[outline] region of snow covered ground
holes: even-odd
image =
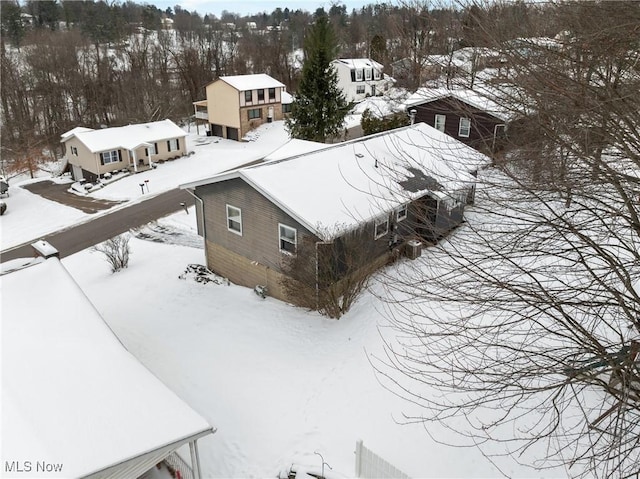
[[[412,477],[498,477],[503,474],[476,448],[455,448],[435,443],[421,425],[400,425],[404,413],[417,413],[412,407],[381,387],[368,359],[383,352],[380,334],[390,337],[378,298],[367,292],[341,321],[331,320],[270,298],[262,300],[250,289],[233,285],[202,284],[177,278],[189,263],[203,263],[203,249],[184,246],[184,237],[172,244],[174,235],[157,235],[154,242],[133,238],[130,268],[113,275],[99,254],[86,250],[62,261],[128,349],[193,408],[219,429],[217,434],[200,442],[202,466],[206,477],[274,477],[293,463],[319,467],[319,451],[337,476],[354,476],[354,452],[357,439]],[[184,235],[195,237],[195,214],[182,211],[162,220],[151,230],[182,230]],[[500,458],[499,468],[508,475],[524,477],[536,476],[536,471],[516,465],[512,458]],[[447,438],[452,434],[430,425],[429,432]]]
[[[155,169],[126,177],[88,195],[97,198],[124,201],[141,201],[153,195],[176,188],[180,184],[211,176],[217,173],[263,157],[287,142],[289,138],[284,126],[284,122],[280,121],[264,125],[250,134],[248,142],[240,142],[205,136],[204,128],[200,128],[200,135],[196,135],[196,130],[193,126],[187,137],[188,151],[194,151],[193,155],[161,164]],[[84,213],[79,210],[43,198],[20,187],[26,183],[48,179],[51,175],[44,175],[35,180],[22,177],[12,179],[10,183],[10,196],[2,199],[7,205],[7,212],[0,217],[0,249],[4,250],[30,240],[39,238],[60,229],[92,219],[96,216]],[[138,185],[148,179],[149,194],[143,195]],[[118,209],[127,205],[113,206]]]
[[[370,363],[371,356],[383,354],[381,334],[393,341],[380,300],[367,291],[350,312],[337,322],[269,298],[262,300],[250,289],[232,285],[203,284],[179,278],[189,263],[204,263],[201,239],[195,235],[195,213],[182,211],[146,227],[131,240],[132,252],[130,268],[113,275],[100,254],[85,250],[62,261],[126,347],[168,386],[219,430],[199,443],[204,477],[273,477],[293,464],[320,468],[318,451],[332,468],[334,476],[354,476],[354,450],[357,439],[412,477],[498,477],[504,474],[520,477],[565,476],[564,471],[543,474],[517,464],[513,458],[503,457],[489,461],[478,447],[456,448],[437,443],[428,435],[458,441],[450,432],[430,424],[428,432],[420,424],[402,425],[403,415],[420,413],[381,386]],[[188,145],[195,155],[161,165],[155,170],[125,178],[91,195],[96,197],[132,201],[144,200],[137,184],[148,178],[152,195],[265,156],[288,140],[281,121],[257,129],[248,144],[189,134]],[[8,214],[0,218],[3,249],[61,227],[87,220],[91,216],[36,196],[16,186],[15,180],[11,185]],[[501,453],[496,444],[489,444],[484,453]]]

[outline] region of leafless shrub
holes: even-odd
[[[113,273],[117,272],[128,267],[129,259],[131,252],[129,243],[130,239],[130,235],[126,234],[121,234],[93,247],[93,251],[99,252],[103,254]]]
[[[367,241],[363,229],[347,233],[331,242],[317,242],[306,236],[298,245],[297,253],[286,258],[283,267],[285,278],[282,282],[285,292],[296,304],[313,310],[317,310],[328,317],[338,319],[347,312],[365,288],[371,275],[379,266]]]

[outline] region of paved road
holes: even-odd
[[[33,251],[29,244],[38,239],[44,239],[54,246],[60,253],[61,258],[75,253],[136,227],[143,225],[181,209],[181,201],[189,206],[194,204],[194,198],[184,190],[175,189],[94,219],[88,222],[47,235],[43,238],[36,238],[32,241],[0,252],[0,262],[4,262],[12,259],[33,256]]]

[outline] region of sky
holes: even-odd
[[[195,10],[202,16],[212,13],[219,17],[223,10],[227,10],[228,12],[237,13],[243,16],[253,14],[272,11],[278,7],[293,10],[302,9],[313,13],[318,7],[323,7],[327,10],[331,7],[332,3],[337,3],[346,6],[349,13],[355,8],[358,9],[365,5],[378,3],[380,0],[344,0],[340,1],[320,0],[281,0],[277,1],[257,0],[239,0],[235,1],[217,0],[146,0],[146,2],[154,5],[163,10],[170,6],[173,10],[174,5],[179,5],[183,8],[191,12]]]

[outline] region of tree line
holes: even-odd
[[[277,8],[271,12],[242,17],[226,11],[219,17],[190,12],[177,6],[163,11],[152,5],[123,2],[49,0],[25,2],[22,6],[14,0],[0,2],[1,13],[0,71],[4,86],[0,93],[0,105],[3,125],[2,150],[3,159],[16,162],[60,155],[59,135],[75,126],[100,127],[169,118],[180,122],[192,114],[192,102],[205,98],[205,85],[219,76],[252,73],[267,73],[283,82],[291,92],[295,92],[301,77],[303,43],[308,30],[318,17],[326,17],[334,30],[338,46],[336,57],[370,57],[389,67],[392,61],[409,57],[417,61],[429,54],[450,52],[461,46],[480,43],[478,13],[472,8],[436,7],[425,1],[374,4],[347,12],[345,5],[334,4],[327,10],[320,8],[313,12]],[[486,14],[505,19],[504,36],[512,37],[546,33],[554,22],[542,21],[544,11],[523,1],[487,9]],[[162,28],[166,18],[173,20],[171,30]]]

